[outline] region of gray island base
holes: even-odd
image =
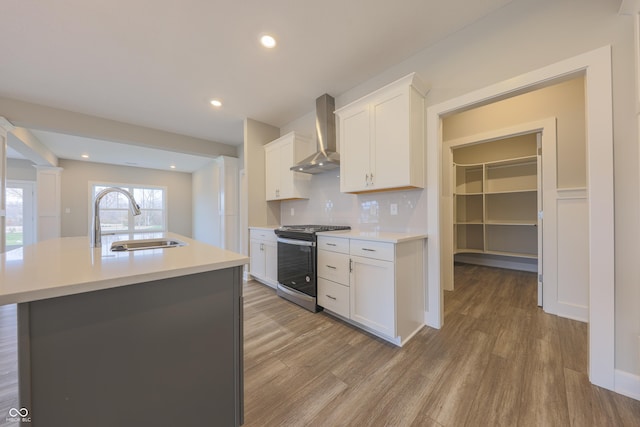
[[[242,267],[238,266],[143,283],[22,303],[18,304],[19,377],[21,407],[28,408],[32,426],[97,426],[237,426],[243,423],[242,344]]]

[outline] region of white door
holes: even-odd
[[[352,256],[352,270],[350,280],[350,305],[351,319],[389,337],[395,337],[395,309],[394,262],[385,261],[355,256]]]
[[[410,155],[409,131],[410,127],[408,122],[409,112],[408,92],[398,93],[376,102],[372,106],[372,126],[371,161],[372,187],[377,189],[390,188],[410,182],[409,169],[407,165],[411,164]]]
[[[279,158],[279,175],[278,198],[285,199],[296,197],[294,185],[295,173],[289,169],[296,163],[294,159],[294,153],[293,138],[289,142],[281,144],[279,150],[280,151]]]
[[[265,278],[273,283],[277,282],[277,242],[263,242],[264,258],[264,270]]]
[[[250,240],[250,273],[255,276],[262,278],[265,276],[266,269],[264,247],[265,243],[259,240]]]
[[[8,180],[6,188],[6,217],[5,228],[6,250],[12,250],[35,242],[35,225],[34,200],[35,186],[33,182],[27,181],[16,181]]]
[[[280,184],[280,173],[281,169],[280,162],[280,149],[278,148],[269,147],[265,151],[265,169],[266,173],[265,182],[266,201],[278,199],[279,188]]]
[[[346,111],[339,116],[340,136],[340,144],[341,168],[340,172],[341,188],[342,192],[358,191],[367,190],[368,176],[370,172],[370,116],[368,106],[365,105],[354,111]]]

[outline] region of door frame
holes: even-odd
[[[442,118],[452,114],[528,92],[579,76],[585,76],[586,112],[587,131],[586,136],[589,227],[589,323],[588,338],[589,358],[589,379],[594,384],[611,390],[615,390],[615,336],[614,259],[613,134],[611,49],[608,45],[542,68],[429,107],[427,111],[427,192],[428,268],[425,321],[429,326],[440,328],[443,323],[442,254],[441,211],[442,179]]]

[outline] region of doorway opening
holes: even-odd
[[[443,121],[453,115],[533,91],[580,76],[584,76],[586,130],[585,134],[586,160],[588,198],[585,188],[558,188],[557,194],[563,193],[565,214],[569,219],[573,210],[586,213],[587,221],[574,228],[569,220],[564,224],[572,235],[577,235],[576,231],[586,226],[587,232],[581,236],[586,245],[572,245],[587,253],[588,264],[582,266],[587,280],[588,316],[589,379],[593,384],[612,390],[615,386],[614,364],[615,332],[613,196],[613,144],[611,46],[600,48],[429,107],[427,111],[427,149],[428,197],[427,228],[430,237],[428,241],[428,270],[425,321],[429,326],[440,328],[443,323],[443,286],[447,265],[443,260],[447,253],[442,247],[447,240],[442,237],[447,231],[443,224],[447,214],[445,188],[442,184],[442,168],[443,144],[448,138],[443,131]],[[576,258],[570,258],[568,263],[575,264]],[[543,172],[543,180],[548,178]]]
[[[456,278],[455,270],[462,270],[461,265],[477,265],[538,273],[542,274],[541,261],[542,224],[540,220],[541,202],[541,134],[536,132],[487,141],[448,143],[452,164],[450,190],[452,206],[453,235],[452,248],[454,267],[453,279],[449,291],[454,290]],[[538,300],[531,300],[533,304],[542,305],[542,283],[538,283]],[[536,274],[529,274],[530,281],[536,281]]]

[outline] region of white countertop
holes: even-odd
[[[414,240],[425,239],[429,236],[425,234],[413,233],[400,233],[376,231],[365,231],[355,230],[345,230],[324,232],[318,233],[319,236],[324,235],[335,237],[373,241],[387,242],[390,243],[399,243]]]
[[[88,237],[73,237],[48,240],[0,254],[0,305],[25,302],[104,289],[244,265],[250,261],[248,257],[200,242],[172,233],[166,233],[161,235],[186,242],[187,246],[159,249],[149,249],[125,252],[110,252],[110,243],[115,240],[127,240],[133,237],[126,235],[121,235],[114,238],[103,237],[103,246],[99,248],[92,248]],[[137,235],[133,238],[145,238],[149,236]]]

